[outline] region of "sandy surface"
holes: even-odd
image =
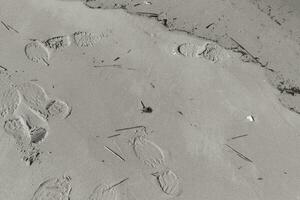
[[[280,20],[282,27],[272,17],[256,8],[269,3],[265,1],[225,1],[220,5],[214,1],[188,1],[184,4],[180,1],[143,2],[141,6],[148,17],[137,16],[137,2],[121,2],[118,6],[109,1],[90,1],[105,8],[124,8],[120,9],[92,9],[79,1],[29,0],[25,1],[2,1],[0,9],[2,24],[0,31],[1,61],[0,88],[0,199],[65,200],[116,200],[123,199],[127,200],[206,199],[213,200],[252,199],[300,199],[299,114],[288,109],[298,109],[298,93],[287,86],[281,92],[279,76],[297,86],[299,53],[298,28]],[[226,23],[225,15],[215,29],[220,31],[188,31],[189,24],[205,24],[200,20],[206,20],[206,26],[212,22],[202,15],[215,17],[222,12],[231,17]],[[275,16],[277,21],[285,17],[289,23],[300,21],[297,17],[284,12]],[[170,32],[164,19],[175,18]],[[222,25],[231,41],[220,36]],[[261,34],[256,44],[254,38],[258,32]],[[258,28],[261,23],[254,20],[265,21],[265,26]],[[235,12],[221,5],[232,6]],[[290,30],[294,31],[290,36],[284,35]],[[158,17],[148,13],[162,13]],[[281,41],[280,46],[275,43],[276,38]],[[281,1],[276,1],[273,6],[279,6]],[[232,41],[239,41],[239,46]],[[272,63],[262,67],[267,62]]]

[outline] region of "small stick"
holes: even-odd
[[[116,57],[113,61],[116,61],[120,59],[120,57]]]
[[[8,26],[2,21],[1,20],[2,25],[6,27],[5,28],[9,31],[10,30]]]
[[[18,31],[11,26],[7,24],[2,21],[1,22],[5,27],[8,31],[12,30],[16,32],[16,33],[20,33]]]
[[[1,68],[5,71],[9,70],[8,69],[0,65],[0,69]]]
[[[48,67],[50,65],[43,57],[42,59],[45,65],[46,64]]]
[[[104,146],[106,149],[118,157],[123,161],[125,161],[125,159],[117,153],[110,148],[106,146]]]
[[[245,156],[241,153],[236,150],[227,144],[224,144],[233,151],[241,158],[247,161],[252,163],[253,161]]]
[[[144,126],[133,126],[135,127],[131,127],[119,129],[115,130],[116,132],[128,130],[133,129],[142,128],[146,129],[146,127]]]
[[[115,64],[111,65],[100,65],[96,66],[98,65],[94,66],[94,68],[99,68],[97,67],[102,68],[107,67],[118,68],[122,68],[122,66],[118,64]]]
[[[144,109],[145,107],[146,109],[146,107],[143,102],[142,100],[141,103]]]
[[[211,26],[215,24],[216,23],[212,23],[208,25],[207,24],[206,29],[207,29]]]
[[[231,138],[231,140],[237,139],[243,137],[248,136],[248,134],[246,134],[237,136]]]
[[[109,190],[115,187],[128,180],[129,178],[128,177],[115,184],[109,187],[107,190]]]
[[[145,15],[149,17],[158,17],[158,14],[149,12],[136,12],[136,14],[141,15]]]
[[[106,137],[108,138],[111,138],[116,137],[122,135],[120,134],[115,134],[110,136]]]
[[[20,33],[18,31],[11,26],[9,25],[7,25],[8,27],[17,33]]]

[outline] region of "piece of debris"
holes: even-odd
[[[153,109],[152,108],[148,106],[146,107],[142,101],[141,100],[142,107],[143,105],[142,112],[143,113],[152,113],[153,111]]]
[[[20,33],[18,31],[8,24],[4,23],[6,22],[1,21],[1,23],[8,31],[12,30],[17,33]]]
[[[242,134],[244,135],[239,135],[231,138],[230,140],[234,140],[240,138],[248,136],[248,134]]]
[[[252,115],[248,115],[246,118],[248,121],[253,122],[255,121],[254,117]]]
[[[120,155],[107,146],[104,146],[106,150],[107,150],[116,156],[123,161],[125,161],[125,159]]]
[[[120,57],[116,57],[113,61],[116,61],[120,59]]]
[[[228,144],[224,144],[234,152],[238,155],[236,156],[238,156],[244,160],[252,163],[253,161],[238,151],[229,145]]]

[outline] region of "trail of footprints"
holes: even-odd
[[[156,184],[160,189],[169,199],[179,196],[182,192],[180,180],[178,176],[170,169],[166,166],[164,154],[162,150],[158,145],[151,141],[146,138],[146,135],[141,135],[138,129],[135,134],[130,140],[129,145],[132,145],[136,156],[143,164],[156,170],[157,171],[148,176],[155,176],[157,184]],[[31,200],[70,200],[70,194],[72,189],[70,176],[62,175],[64,176],[53,178],[49,178],[41,183],[37,188],[33,194]],[[118,186],[128,180],[130,178],[126,178],[116,183],[109,184],[102,182],[98,183],[87,197],[87,200],[116,200],[120,199],[118,190]],[[128,187],[127,189],[128,195],[132,195]],[[142,128],[142,132],[147,130],[143,129]]]
[[[131,145],[134,153],[137,159],[142,162],[146,166],[156,171],[150,175],[155,176],[157,184],[162,192],[170,198],[178,196],[182,193],[181,182],[180,184],[180,179],[167,165],[164,152],[156,143],[146,138],[148,134],[145,127],[139,127],[135,129],[134,136],[129,139],[129,145]],[[129,129],[123,129],[126,131]],[[124,130],[119,130],[122,131]]]
[[[46,138],[50,130],[49,123],[50,120],[59,119],[63,119],[70,114],[70,106],[60,99],[48,97],[44,89],[35,83],[27,82],[19,84],[15,84],[2,77],[0,78],[8,83],[5,87],[0,89],[0,120],[2,128],[5,132],[15,140],[15,142],[23,160],[29,165],[37,161],[41,153],[39,149],[40,146]]]
[[[25,47],[24,51],[26,56],[30,61],[44,65],[49,66],[50,59],[52,54],[71,46],[73,43],[76,47],[80,48],[89,47],[93,47],[98,43],[105,37],[107,37],[107,33],[102,33],[98,34],[89,32],[81,31],[77,31],[70,35],[56,36],[42,41],[35,39],[25,45]]]
[[[178,176],[170,169],[166,165],[165,156],[162,149],[155,143],[154,142],[147,139],[145,135],[140,136],[140,135],[134,137],[132,146],[135,153],[136,157],[146,165],[154,169],[159,170],[151,175],[156,177],[157,182],[162,192],[163,192],[170,197],[175,197],[180,195],[181,194],[181,190],[180,183]]]

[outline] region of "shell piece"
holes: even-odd
[[[60,50],[64,48],[69,47],[71,45],[71,41],[70,36],[55,36],[57,37],[53,37],[48,39],[44,41],[43,42],[47,48],[52,49],[56,51],[56,50]]]
[[[15,88],[11,87],[10,87],[0,91],[0,117],[4,118],[9,115],[13,115],[13,114],[17,109],[21,102],[21,99],[18,92]]]
[[[37,40],[36,40],[29,43],[25,46],[25,54],[29,60],[30,60],[37,63],[41,63],[47,66],[49,66],[49,64],[50,54],[45,45],[41,42]]]
[[[45,119],[47,119],[48,115],[46,109],[45,109],[47,104],[49,101],[48,95],[46,93],[44,89],[40,86],[34,83],[28,82],[21,84],[16,86],[22,98],[22,101],[33,110],[37,112],[39,114]]]
[[[103,184],[101,184],[97,186],[90,195],[88,199],[89,200],[116,200],[117,198],[117,193],[114,187],[108,187],[110,186]]]
[[[64,119],[70,112],[70,108],[67,104],[67,103],[61,100],[57,99],[51,101],[46,105],[46,109],[48,114],[49,119],[59,118],[60,119]]]
[[[138,158],[140,160],[145,164],[150,167],[155,168],[163,167],[165,164],[165,157],[163,152],[160,147],[153,142],[150,141],[141,136],[138,136],[134,139],[133,146],[135,154]]]
[[[96,34],[88,32],[78,31],[73,34],[74,41],[76,46],[79,47],[92,47],[96,45],[104,36],[103,34]]]
[[[32,198],[32,200],[69,200],[70,193],[72,188],[71,185],[71,178],[68,176],[63,176],[59,178],[52,178],[48,179],[39,185],[38,189],[35,192]]]
[[[182,190],[181,190],[179,178],[177,176],[174,172],[168,169],[157,175],[157,180],[160,187],[163,192],[168,195],[173,197],[178,196],[181,194]]]

